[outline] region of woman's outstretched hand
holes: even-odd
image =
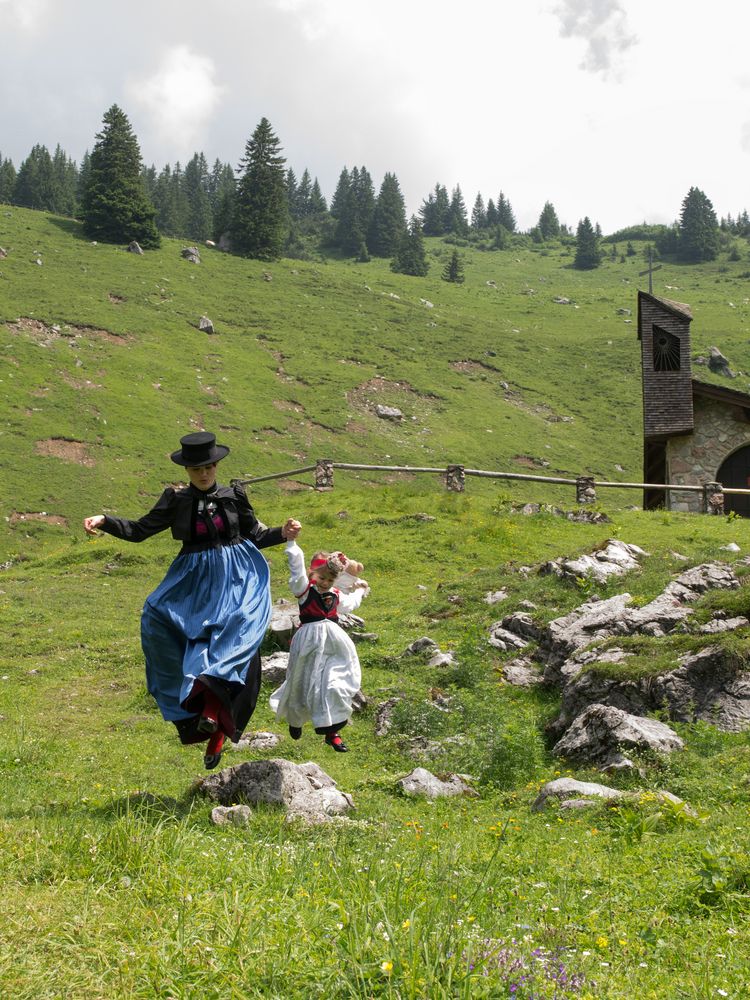
[[[296,539],[301,529],[301,523],[297,520],[289,517],[281,529],[283,538],[288,541]]]
[[[92,516],[84,519],[83,524],[86,533],[93,536],[97,534],[97,530],[104,524],[105,519],[104,515],[98,515]]]

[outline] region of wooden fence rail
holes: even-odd
[[[724,513],[724,495],[739,495],[750,496],[750,489],[730,488],[716,482],[707,482],[695,485],[675,484],[660,484],[598,481],[589,476],[569,478],[475,469],[470,469],[458,464],[441,467],[431,467],[342,463],[327,459],[320,459],[314,464],[287,471],[242,479],[231,480],[233,484],[249,485],[267,481],[297,476],[310,472],[315,472],[315,489],[328,491],[334,488],[334,470],[350,471],[395,472],[414,474],[435,474],[444,476],[447,489],[454,492],[464,492],[466,476],[506,480],[527,481],[545,484],[568,485],[576,487],[576,501],[581,505],[595,502],[597,489],[604,488],[648,490],[699,493],[702,497],[703,513],[718,514]]]

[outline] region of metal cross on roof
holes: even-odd
[[[649,244],[648,251],[648,262],[649,264],[648,269],[638,273],[639,278],[640,277],[648,274],[649,278],[649,294],[653,294],[652,285],[652,276],[654,271],[661,269],[662,265],[661,264],[653,265],[653,248]]]

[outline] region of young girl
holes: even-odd
[[[339,753],[349,750],[342,740],[339,732],[347,723],[352,711],[352,702],[360,687],[361,679],[360,665],[354,644],[338,623],[338,612],[349,613],[355,610],[369,591],[366,580],[353,579],[351,593],[345,593],[333,586],[340,574],[353,569],[357,575],[362,569],[361,565],[348,560],[342,553],[317,552],[306,571],[303,552],[292,539],[285,545],[290,571],[289,586],[299,602],[301,626],[292,639],[286,679],[270,698],[270,704],[278,719],[286,719],[292,739],[300,739],[304,722],[311,721],[317,733],[323,735],[326,743]]]

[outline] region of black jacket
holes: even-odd
[[[127,541],[140,542],[170,527],[173,537],[183,543],[182,551],[196,551],[238,542],[241,538],[250,539],[258,549],[281,543],[285,540],[280,527],[269,528],[257,519],[242,486],[226,487],[218,485],[205,493],[192,486],[180,489],[167,488],[150,511],[136,521],[106,515],[101,530]],[[220,539],[212,540],[195,534],[195,524],[198,517],[198,504],[200,500],[215,502],[224,521],[226,532]]]

